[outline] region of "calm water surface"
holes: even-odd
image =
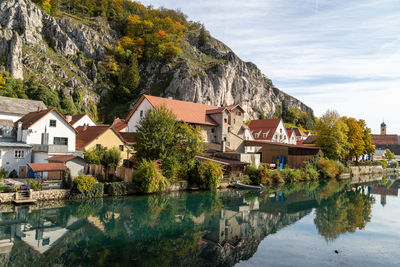
[[[45,209],[35,206],[14,208],[7,205],[0,206],[0,266],[216,266],[400,266],[400,200],[398,196],[399,181],[395,176],[381,181],[364,183],[359,181],[310,183],[292,185],[275,188],[261,194],[257,192],[233,190],[213,192],[179,193],[173,194],[100,199],[83,202],[48,202]]]

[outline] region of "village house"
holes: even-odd
[[[96,126],[96,123],[92,120],[88,114],[80,114],[76,115],[66,115],[65,117],[68,122],[75,128],[85,125],[85,124],[89,126]]]
[[[295,144],[297,143],[296,134],[295,136],[295,131],[292,129],[291,128],[287,129],[287,131],[289,140],[289,144]]]
[[[281,118],[274,119],[270,119],[252,120],[249,125],[250,130],[255,141],[256,140],[260,140],[279,143],[289,144],[290,142],[289,136],[287,131]]]
[[[209,150],[226,152],[225,151],[245,153],[244,140],[247,138],[252,139],[249,128],[244,123],[245,112],[240,105],[236,105],[221,107],[177,100],[146,95],[142,95],[142,97],[138,100],[125,120],[128,132],[136,132],[139,122],[145,115],[148,110],[163,105],[174,113],[178,121],[184,122],[201,127],[203,137]]]
[[[118,148],[121,153],[121,156],[124,161],[130,159],[134,152],[132,147],[134,143],[134,133],[119,133],[113,129],[113,127],[109,125],[103,125],[91,126],[83,125],[85,126],[80,126],[76,129],[78,133],[76,137],[76,149],[81,151],[86,150],[103,147],[110,148]]]
[[[70,155],[56,155],[49,158],[48,157],[48,162],[51,163],[61,163],[67,167],[70,171],[71,178],[72,177],[76,177],[84,173],[86,165],[86,161],[82,158],[78,156]],[[61,179],[62,177],[61,178],[57,172],[54,176],[50,178],[57,179],[55,178]]]
[[[24,116],[25,114],[36,111],[39,109],[45,109],[47,108],[42,101],[38,101],[25,99],[21,99],[8,97],[0,96],[0,120],[10,120],[13,122],[15,122]]]
[[[54,108],[50,109],[40,110],[34,112],[30,112],[17,121],[15,122],[15,126],[17,134],[17,142],[22,142],[32,146],[32,163],[48,163],[48,158],[55,155],[62,155],[66,154],[68,155],[75,154],[76,131],[72,125]]]

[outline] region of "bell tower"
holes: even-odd
[[[386,124],[383,122],[382,121],[381,128],[381,135],[386,135]]]

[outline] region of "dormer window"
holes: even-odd
[[[50,122],[49,126],[52,127],[56,127],[56,120],[50,120]]]

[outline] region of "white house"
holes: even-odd
[[[13,171],[17,172],[18,177],[27,177],[27,168],[29,163],[31,163],[32,146],[20,142],[4,141],[0,140],[0,168],[7,170],[7,176]]]
[[[17,130],[17,141],[26,143],[33,146],[32,163],[48,163],[47,159],[49,156],[58,155],[72,154],[75,152],[76,138],[76,130],[54,107],[53,109],[41,110],[28,113],[15,123]]]
[[[14,98],[8,97],[0,96],[0,120],[11,120],[14,122],[20,119],[21,117],[30,112],[36,111],[39,109],[46,109],[45,104],[41,101]]]
[[[66,115],[65,117],[68,122],[75,128],[85,125],[85,124],[89,126],[96,126],[96,123],[92,120],[88,114],[80,114],[76,115]]]
[[[252,120],[249,125],[249,127],[255,140],[262,140],[272,142],[288,144],[290,143],[290,141],[288,133],[281,118],[273,119]]]

